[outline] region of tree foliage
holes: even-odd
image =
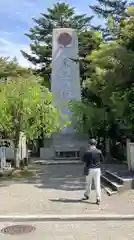
[[[86,102],[82,102],[72,101],[69,106],[70,106],[71,111],[73,112],[73,116],[72,120],[74,124],[75,128],[79,133],[83,133],[88,134],[93,137],[93,136],[98,135],[98,133],[104,126],[105,113],[103,108],[100,108],[95,104],[90,103]]]
[[[110,43],[105,43],[100,44],[99,48],[94,50],[86,56],[86,61],[90,63],[87,71],[87,75],[86,79],[83,84],[83,91],[86,93],[84,97],[84,101],[82,105],[78,105],[78,111],[75,103],[73,110],[75,112],[74,115],[80,114],[81,124],[83,124],[84,130],[87,129],[88,133],[90,128],[94,134],[98,133],[98,134],[102,133],[102,129],[108,133],[113,125],[118,125],[119,128],[123,125],[132,130],[134,122],[134,115],[133,111],[134,103],[133,81],[134,77],[134,67],[133,34],[134,26],[133,17],[130,17],[123,20],[118,27],[118,39],[113,41]],[[76,130],[80,126],[79,122],[77,127],[76,123]],[[80,118],[76,118],[77,120]]]
[[[99,28],[101,31],[105,40],[107,41],[116,39],[117,35],[116,37],[117,31],[116,33],[117,28],[116,28],[120,23],[127,15],[127,10],[126,12],[128,5],[128,1],[126,0],[97,0],[97,3],[94,5],[89,7],[93,10],[93,11],[99,18],[104,19],[105,23],[105,27],[102,27],[102,26]]]
[[[28,76],[30,72],[31,71],[26,68],[24,68],[20,66],[19,65],[16,58],[12,59],[8,58],[10,57],[3,58],[5,57],[0,57],[0,79],[6,80],[8,78],[15,76]]]
[[[26,135],[27,139],[32,139],[37,138],[42,136],[42,134],[45,136],[50,136],[53,132],[57,132],[64,126],[60,120],[60,116],[59,112],[52,103],[53,99],[52,93],[46,88],[41,86],[40,82],[40,78],[32,75],[28,75],[30,76],[26,78],[22,77],[15,77],[7,81],[7,83],[1,84],[0,113],[0,133],[6,132],[7,136],[13,140],[15,145],[15,149],[18,149],[20,134],[22,131]],[[18,161],[16,156],[16,162]]]
[[[110,14],[114,19],[115,20],[119,23],[123,16],[126,16],[125,12],[127,7],[128,1],[124,0],[125,1],[121,0],[97,0],[95,5],[89,7],[94,11],[95,15],[96,14],[100,17],[105,19],[109,19],[108,18]]]

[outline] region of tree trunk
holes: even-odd
[[[127,160],[128,170],[131,171],[131,166],[130,153],[129,145],[131,141],[130,140],[128,137],[126,140],[126,148],[127,156]]]
[[[18,148],[16,145],[15,147],[15,152],[14,156],[15,154],[15,159],[14,164],[15,166],[13,167],[18,168],[20,167],[20,160],[21,160],[19,155],[20,155],[19,151],[20,153],[19,149],[19,145]]]
[[[111,157],[110,141],[110,138],[106,138],[105,145],[106,151],[106,155],[105,159],[106,163],[110,163],[112,158]]]
[[[0,149],[0,154],[1,152],[0,156],[1,154],[0,158],[1,156],[1,169],[3,172],[5,165],[6,167],[6,147],[4,146],[3,145]]]
[[[24,159],[28,158],[27,157],[27,149],[26,142],[26,138],[23,132],[19,132],[19,130],[17,135],[16,133],[15,148],[15,167],[17,168],[24,167]]]
[[[19,168],[20,166],[21,155],[20,148],[20,132],[18,131],[16,131],[16,136],[14,146],[15,146],[14,151],[14,166],[15,168]]]

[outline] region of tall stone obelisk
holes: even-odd
[[[71,118],[71,113],[68,107],[68,105],[69,101],[74,100],[81,100],[80,81],[79,67],[79,63],[77,63],[71,60],[72,59],[78,59],[78,43],[77,30],[69,28],[58,28],[60,29],[55,29],[53,30],[52,51],[52,70],[51,85],[51,89],[55,99],[55,103],[58,108],[59,108],[61,112],[61,116],[65,114],[66,115],[70,116],[70,120]],[[73,127],[63,129],[64,133],[70,133],[73,131]]]
[[[70,100],[76,100],[80,101],[81,99],[80,81],[79,64],[70,59],[78,59],[78,43],[77,30],[69,28],[60,28],[58,29],[53,29],[52,48],[52,65],[51,86],[51,90],[53,94],[54,98],[54,103],[60,111],[61,115],[64,120],[64,115],[68,115],[70,120],[72,114],[69,109],[68,104]],[[61,157],[60,153],[64,153],[64,157],[66,154],[70,154],[70,152],[80,152],[81,145],[85,146],[85,142],[78,140],[73,127],[72,124],[69,128],[65,128],[61,133],[54,134],[52,137],[50,147],[48,144],[44,144],[44,147],[40,149],[40,158],[51,159],[57,158],[57,155]]]

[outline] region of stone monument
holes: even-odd
[[[79,63],[76,63],[70,59],[78,59],[78,44],[77,31],[73,29],[67,28],[58,29],[54,29],[53,32],[52,64],[52,68],[51,89],[55,99],[55,103],[58,108],[60,109],[61,113],[61,115],[65,115],[65,114],[71,117],[71,113],[68,108],[68,104],[70,100],[76,100],[80,101],[81,99],[80,82],[79,67]],[[71,127],[63,130],[65,134],[66,133],[71,133],[74,129]]]
[[[70,28],[61,28],[57,29],[53,29],[52,50],[52,65],[51,86],[51,90],[54,96],[54,104],[59,108],[61,113],[61,117],[65,115],[68,115],[71,121],[71,113],[68,107],[68,103],[72,100],[76,100],[80,101],[81,99],[80,78],[79,67],[79,63],[71,60],[72,59],[78,59],[78,43],[77,30]],[[65,151],[66,153],[71,151],[80,152],[81,143],[77,137],[72,125],[68,128],[63,129],[62,133],[53,135],[53,140],[51,146],[51,151],[52,155],[51,156],[50,151],[50,145],[46,150],[45,148],[41,149],[40,156],[41,158],[47,156],[49,151],[49,158],[52,158],[52,156],[57,157],[58,153]],[[63,158],[65,156],[63,153]],[[77,154],[74,155],[77,157]]]

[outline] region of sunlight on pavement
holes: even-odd
[[[87,240],[91,239],[96,240],[107,240],[111,239],[118,240],[129,240],[133,239],[134,233],[134,221],[113,221],[115,222],[109,221],[102,222],[96,221],[92,222],[88,221],[90,222],[44,222],[12,223],[0,223],[0,225],[1,229],[8,226],[22,224],[27,225],[31,225],[36,228],[33,232],[25,234],[12,235],[12,236],[5,234],[1,234],[0,237],[1,240],[23,240],[21,239],[30,240],[46,240],[44,239],[51,240]]]

